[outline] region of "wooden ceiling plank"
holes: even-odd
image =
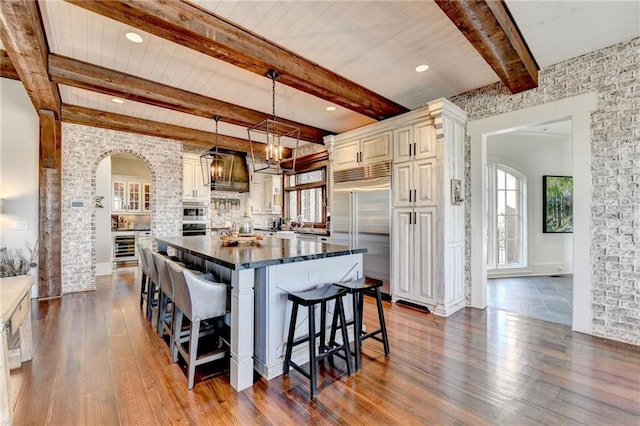
[[[4,50],[0,50],[0,77],[17,80],[20,80],[19,76],[9,57],[7,52]]]
[[[263,76],[271,69],[277,70],[281,75],[278,82],[292,87],[372,118],[380,120],[407,112],[408,109],[388,99],[286,49],[266,39],[209,12],[191,3],[178,0],[91,0],[65,0],[70,3],[179,44]]]
[[[218,115],[222,121],[241,126],[248,127],[272,116],[261,112],[155,82],[106,68],[62,56],[51,54],[49,58],[49,72],[54,82],[123,98],[202,117],[209,118]],[[324,145],[323,137],[332,134],[328,131],[278,117],[278,121],[300,129],[300,139]]]
[[[443,0],[433,0],[458,28],[490,66],[512,93],[517,93],[534,88],[538,86],[538,67],[526,44],[504,4],[503,0],[461,0],[457,1]]]
[[[207,132],[164,123],[78,106],[63,103],[62,110],[62,121],[76,124],[127,132],[177,140],[209,148],[215,143],[215,133]],[[218,135],[218,144],[219,148],[243,152],[251,152],[249,140],[222,135]],[[263,152],[265,144],[259,143],[260,147],[257,152]],[[291,149],[286,149],[285,156],[291,156]]]
[[[48,110],[54,112],[59,117],[61,103],[59,93],[56,86],[48,80],[47,61],[48,49],[40,13],[37,2],[29,0],[0,1],[0,37],[11,61],[31,100],[36,110]]]

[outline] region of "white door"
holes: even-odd
[[[412,218],[414,238],[413,254],[415,259],[413,266],[413,270],[415,274],[414,283],[416,300],[423,303],[435,305],[436,301],[434,266],[435,235],[436,217],[436,208],[428,208],[415,208],[413,220]]]
[[[391,144],[391,132],[386,132],[386,133],[363,139],[361,145],[360,163],[364,164],[375,163],[386,161],[390,161],[392,157]]]
[[[415,125],[413,130],[414,134],[413,136],[414,144],[412,151],[415,160],[426,158],[436,157],[436,145],[435,141],[436,139],[434,126],[427,123],[421,123]]]
[[[133,182],[127,182],[127,187],[128,201],[127,210],[131,212],[138,212],[141,210],[142,190],[142,186],[141,182],[131,181]]]
[[[353,140],[338,144],[334,149],[333,170],[349,169],[358,166],[359,162],[360,140]]]
[[[185,158],[183,161],[183,199],[195,199],[196,195],[194,186],[195,170],[195,164],[189,159]]]
[[[126,211],[126,200],[127,190],[125,181],[114,180],[112,183],[112,212],[122,212]]]
[[[414,256],[413,252],[414,248],[413,215],[413,209],[395,209],[393,216],[393,226],[392,281],[392,293],[393,299],[399,298],[409,300],[414,300],[413,290],[414,274]]]
[[[426,159],[428,160],[413,161],[413,169],[412,184],[414,191],[412,197],[413,203],[418,206],[436,205],[436,201],[435,197],[436,191],[436,159]]]
[[[407,207],[413,204],[412,198],[413,184],[413,162],[404,162],[406,163],[394,164],[393,169],[393,205],[396,207]]]
[[[403,128],[397,129],[394,132],[394,158],[393,156],[394,163],[397,163],[411,160],[412,158],[413,130],[413,126],[408,126]]]

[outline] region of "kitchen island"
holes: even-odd
[[[315,287],[341,281],[356,279],[362,276],[364,248],[350,249],[344,246],[315,242],[275,238],[266,236],[253,244],[227,245],[217,236],[156,237],[160,252],[172,248],[177,256],[188,262],[196,264],[199,269],[214,272],[221,280],[231,284],[231,353],[230,382],[238,392],[253,385],[253,369],[268,380],[281,374],[284,356],[291,305],[287,300],[287,291],[302,291]],[[293,356],[294,361],[307,359],[306,348],[301,347]],[[300,315],[296,329],[305,334],[307,317]],[[345,309],[352,304],[345,303]]]

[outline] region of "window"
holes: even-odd
[[[489,233],[488,268],[503,268],[526,267],[526,232],[525,228],[526,196],[526,179],[524,175],[516,170],[499,163],[488,163],[488,220]]]
[[[317,225],[324,226],[326,223],[326,168],[289,175],[285,176],[284,180],[285,184],[284,188],[286,209],[285,214],[294,221],[301,215],[306,225]]]

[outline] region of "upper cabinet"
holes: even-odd
[[[436,157],[435,131],[434,127],[430,121],[426,121],[399,128],[394,131],[394,163]]]
[[[209,201],[210,197],[210,186],[206,184],[202,169],[199,155],[185,153],[183,156],[183,200],[200,201]],[[208,183],[209,176],[207,174],[206,178]]]
[[[381,133],[356,139],[341,141],[335,145],[332,167],[334,171],[352,168],[368,164],[386,161],[390,161],[392,157],[391,144],[392,132],[383,132]]]
[[[112,212],[127,212],[131,213],[144,212],[150,212],[150,207],[151,185],[148,181],[137,178],[121,176],[112,176],[112,185],[111,208]]]

